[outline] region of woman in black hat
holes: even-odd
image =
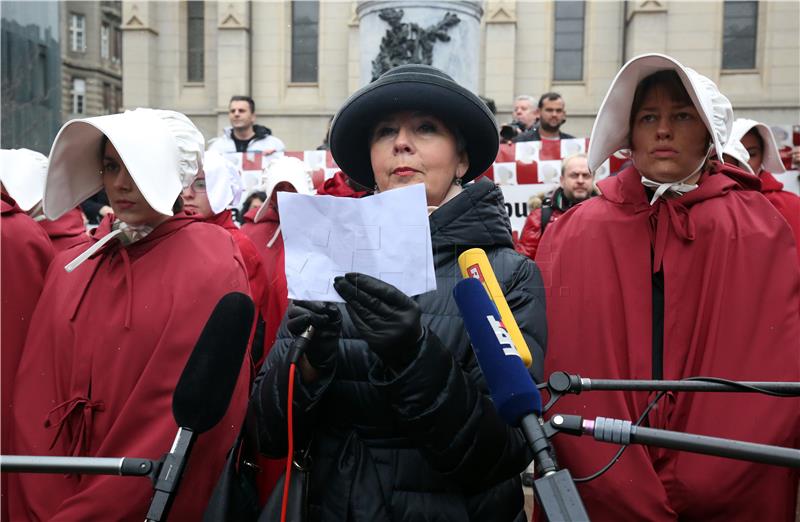
[[[534,376],[541,380],[543,351],[546,341],[544,294],[540,273],[532,261],[514,252],[511,232],[500,189],[487,180],[466,185],[486,170],[496,157],[498,138],[494,118],[482,101],[436,68],[419,65],[398,66],[353,95],[336,114],[331,130],[331,151],[340,168],[359,183],[383,191],[418,183],[425,184],[438,290],[410,298],[389,284],[359,273],[336,278],[334,285],[347,304],[295,302],[262,371],[254,403],[259,420],[261,451],[279,457],[287,453],[286,422],[288,354],[293,338],[312,324],[317,332],[301,361],[294,399],[295,446],[304,447],[309,440],[313,465],[308,499],[310,520],[380,521],[385,520],[524,521],[523,496],[519,475],[532,458],[521,432],[504,424],[491,401],[451,291],[461,277],[456,257],[473,246],[485,249],[534,358]]]

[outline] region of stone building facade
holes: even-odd
[[[574,135],[587,137],[603,96],[622,63],[643,51],[668,53],[716,81],[733,102],[737,116],[756,118],[774,125],[800,122],[800,2],[694,2],[660,0],[569,2],[509,0],[426,2],[419,0],[397,0],[391,5],[405,10],[408,18],[415,9],[437,7],[440,11],[473,9],[479,13],[476,45],[454,39],[434,43],[434,64],[438,53],[469,49],[467,63],[477,67],[477,93],[496,100],[499,123],[509,121],[514,96],[559,91],[565,99],[569,118],[563,129]],[[349,95],[367,81],[363,73],[374,58],[374,49],[366,49],[362,42],[380,40],[373,34],[361,35],[362,27],[376,28],[373,20],[367,25],[362,18],[378,0],[301,2],[282,1],[160,2],[123,0],[122,15],[125,107],[147,106],[177,109],[191,116],[209,138],[217,135],[227,123],[227,103],[232,94],[249,94],[255,99],[260,123],[266,125],[293,150],[313,149],[322,142],[328,119]]]
[[[119,0],[103,0],[99,1],[71,1],[59,2],[61,33],[61,47],[62,115],[64,120],[116,113],[123,107],[122,82],[122,36],[120,29],[122,6]]]

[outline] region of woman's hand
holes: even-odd
[[[336,358],[342,322],[339,310],[335,304],[315,301],[293,301],[290,306],[288,312],[287,329],[296,337],[302,334],[310,326],[314,326],[314,333],[303,356],[311,368],[304,368],[301,360],[301,369],[305,382],[316,380],[317,372],[311,370],[323,370],[332,368]]]
[[[395,287],[378,279],[359,273],[349,273],[334,279],[334,288],[346,302],[346,306],[352,321],[371,350],[376,353],[386,366],[397,372],[401,371],[413,361],[418,352],[418,342],[422,334],[420,318],[421,314],[418,304]]]

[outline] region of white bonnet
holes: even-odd
[[[750,156],[748,152],[739,140],[730,140],[724,147],[723,153],[730,156],[739,162],[741,168],[752,174],[755,174],[749,164]],[[721,161],[724,161],[724,158],[720,158]]]
[[[40,153],[29,149],[0,149],[0,181],[8,193],[23,211],[28,211],[42,200],[48,163],[47,157]]]
[[[285,156],[276,159],[272,161],[265,167],[262,184],[266,193],[266,200],[259,209],[254,219],[256,223],[262,218],[269,206],[269,202],[276,186],[282,182],[288,182],[294,187],[297,193],[309,195],[316,193],[313,183],[311,168],[304,162],[298,158]]]
[[[203,160],[203,170],[205,174],[206,186],[206,193],[213,213],[217,214],[229,207],[238,207],[243,190],[242,178],[238,168],[221,154],[215,151],[210,150],[205,152]]]
[[[588,160],[590,170],[594,172],[610,155],[622,149],[630,149],[629,137],[630,133],[629,125],[633,99],[637,87],[643,79],[656,72],[663,70],[675,70],[711,136],[717,157],[722,157],[723,148],[730,136],[733,119],[733,110],[730,102],[710,79],[683,65],[673,58],[660,54],[646,54],[635,57],[623,66],[613,81],[600,108],[592,130],[589,147]]]
[[[785,172],[785,167],[781,159],[775,138],[770,128],[764,124],[750,119],[738,118],[733,123],[730,140],[740,142],[745,135],[755,127],[763,142],[762,168],[771,173],[781,173]]]
[[[140,192],[154,210],[168,216],[172,215],[172,206],[184,187],[189,185],[196,175],[201,163],[205,140],[200,132],[186,116],[175,111],[139,108],[123,113],[69,121],[61,128],[52,146],[44,193],[44,213],[51,220],[56,219],[104,187],[100,173],[102,167],[101,146],[104,135],[117,151]]]

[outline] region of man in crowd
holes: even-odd
[[[565,103],[561,95],[555,92],[548,92],[541,96],[538,103],[538,109],[539,125],[527,130],[515,138],[514,142],[567,139],[574,138],[574,136],[561,132],[560,127],[566,122],[566,116]]]
[[[234,95],[231,99],[229,105],[229,118],[231,126],[224,129],[223,134],[211,143],[209,149],[223,154],[247,152],[261,152],[266,156],[277,152],[282,154],[285,149],[284,143],[272,134],[270,129],[264,126],[256,124],[255,101],[249,96]]]
[[[553,222],[573,206],[595,195],[593,172],[589,170],[586,155],[581,153],[570,156],[563,161],[561,175],[559,179],[560,187],[548,198],[543,203],[541,207],[530,212],[525,223],[516,247],[517,251],[534,259],[541,239],[548,224]]]
[[[535,99],[529,95],[520,95],[515,99],[513,112],[514,120],[517,124],[520,134],[533,131],[539,119],[539,112],[535,104]]]

